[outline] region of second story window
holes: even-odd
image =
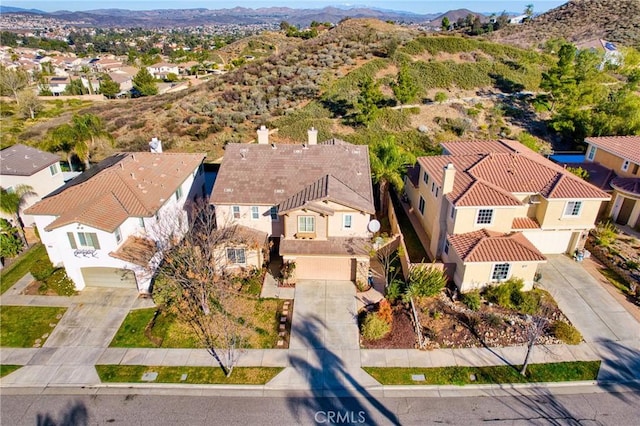
[[[277,206],[274,206],[270,208],[270,216],[272,221],[278,221],[279,217],[278,216],[278,210]]]
[[[182,190],[182,186],[179,186],[175,193],[176,200],[180,200],[183,194]]]
[[[621,168],[622,171],[626,171],[628,170],[630,165],[630,161],[628,160],[624,160],[624,161]]]
[[[426,183],[427,185],[429,181],[429,177],[427,173],[425,171],[423,175],[423,180],[426,186]]]
[[[425,205],[425,201],[422,196],[420,196],[419,201],[419,210],[422,215],[424,215]]]
[[[59,167],[58,163],[54,163],[56,164],[52,164],[49,168],[50,172],[52,176],[56,175],[59,171]]]
[[[492,224],[493,220],[493,216],[494,210],[492,209],[479,209],[478,212],[476,219],[476,225],[488,225]]]
[[[145,218],[141,217],[139,219],[139,227],[143,229],[145,229],[145,224],[144,219]]]
[[[298,232],[303,233],[310,233],[315,232],[315,218],[312,216],[299,216],[298,219]]]
[[[82,247],[90,247],[97,250],[100,249],[100,246],[97,235],[96,233],[92,233],[78,232],[77,236],[78,236],[79,245]]]
[[[588,153],[587,158],[589,161],[593,161],[597,150],[596,146],[591,146]]]
[[[120,243],[122,240],[122,236],[121,231],[119,226],[115,231],[114,233],[116,240],[117,243]]]
[[[252,206],[251,209],[251,216],[252,220],[258,220],[259,218],[259,207],[257,206]]]
[[[235,219],[239,219],[240,217],[240,206],[232,206],[232,217]]]
[[[346,229],[351,229],[352,227],[352,220],[353,216],[350,214],[344,214],[343,219],[343,228]]]
[[[564,214],[565,217],[575,217],[579,216],[581,212],[582,202],[580,201],[568,201],[565,207]]]

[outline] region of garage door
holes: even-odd
[[[571,231],[524,231],[523,234],[538,250],[544,254],[561,254],[567,252],[573,232]]]
[[[132,271],[122,269],[101,267],[94,267],[90,268],[82,268],[82,273],[86,286],[98,287],[138,288],[137,287],[135,276]]]
[[[356,264],[355,259],[348,258],[312,257],[297,257],[295,273],[296,279],[344,280],[349,281],[355,280]]]

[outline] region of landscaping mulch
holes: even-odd
[[[379,340],[372,341],[361,338],[361,347],[367,349],[385,349],[408,348],[412,348],[416,346],[416,335],[408,311],[401,306],[395,306],[393,312],[393,320],[391,332],[385,337]]]

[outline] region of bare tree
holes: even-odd
[[[526,315],[525,331],[527,339],[527,351],[520,373],[521,375],[525,376],[536,341],[542,336],[544,335],[549,323],[545,315]]]
[[[4,95],[11,94],[19,105],[20,102],[18,96],[18,92],[27,86],[28,82],[28,77],[25,71],[19,70],[14,70],[8,69],[4,66],[0,66],[0,94]]]
[[[35,92],[29,89],[24,89],[17,93],[16,98],[21,112],[24,117],[28,117],[35,120],[36,115],[43,109],[42,102],[38,98]]]
[[[217,362],[227,376],[231,374],[241,355],[246,344],[246,330],[253,325],[241,320],[238,313],[243,302],[248,296],[240,293],[234,286],[234,281],[226,269],[227,259],[226,247],[244,247],[254,249],[259,247],[260,241],[252,239],[251,233],[244,228],[232,225],[221,228],[216,228],[214,209],[203,201],[192,207],[191,218],[186,234],[182,237],[182,231],[174,231],[175,218],[160,218],[158,229],[152,231],[158,250],[149,266],[154,267],[154,262],[158,263],[158,273],[153,290],[154,300],[167,308],[192,329],[201,343]],[[183,219],[183,213],[178,213],[179,220]]]

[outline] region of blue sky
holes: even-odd
[[[116,8],[136,10],[190,8],[198,8],[219,9],[240,6],[253,8],[275,6],[285,6],[295,8],[320,8],[330,5],[360,5],[388,9],[408,11],[418,13],[432,13],[443,12],[453,9],[465,8],[480,12],[500,12],[504,10],[514,12],[522,12],[527,4],[533,4],[535,13],[542,12],[565,3],[569,0],[545,0],[541,1],[527,0],[458,0],[446,1],[424,0],[399,0],[395,1],[369,0],[358,0],[351,2],[324,0],[237,0],[223,1],[189,0],[97,0],[90,1],[68,0],[0,0],[1,5],[38,9],[46,11],[67,10],[75,11],[105,8]]]

